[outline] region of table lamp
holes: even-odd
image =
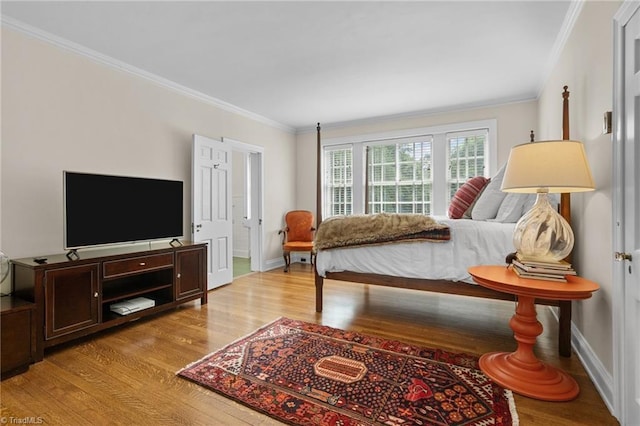
[[[518,253],[526,259],[547,262],[557,262],[570,255],[574,244],[574,235],[569,224],[551,205],[548,199],[548,193],[565,193],[591,191],[595,188],[583,144],[577,141],[564,140],[560,141],[541,141],[517,145],[511,149],[501,188],[504,192],[527,193],[537,193],[535,205],[519,219],[514,230],[513,243]]]

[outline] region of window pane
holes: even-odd
[[[391,165],[387,165],[383,167],[383,181],[395,181],[396,177],[396,166],[397,165],[393,164]]]
[[[395,186],[385,186],[381,189],[383,190],[382,195],[382,202],[386,202],[387,203],[391,202],[395,203],[396,199],[396,190]]]
[[[414,172],[415,164],[411,163],[408,164],[406,163],[402,164],[400,164],[400,174],[399,179],[402,181],[413,180],[414,178]]]

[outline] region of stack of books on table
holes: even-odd
[[[520,277],[525,278],[545,280],[563,282],[567,282],[566,275],[576,275],[576,271],[572,268],[571,264],[565,261],[560,261],[556,262],[552,261],[541,261],[533,259],[527,259],[519,254],[518,253],[512,262],[513,271]]]

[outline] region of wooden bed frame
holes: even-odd
[[[407,278],[366,273],[348,272],[327,272],[325,277],[320,276],[314,267],[315,275],[316,299],[316,312],[322,312],[323,306],[323,289],[324,279],[385,286],[467,296],[509,301],[517,301],[517,297],[513,295],[496,291],[477,285],[461,282],[438,280]],[[558,347],[560,356],[571,357],[571,301],[544,300],[537,299],[536,304],[555,306],[559,306],[559,324]],[[317,225],[322,222],[322,214],[321,157],[322,153],[320,127],[318,122],[317,131],[317,192],[316,196],[317,214]],[[568,86],[564,86],[563,97],[563,140],[569,140]],[[569,194],[562,194],[560,204],[560,214],[571,224]]]

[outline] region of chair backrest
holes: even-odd
[[[288,229],[287,236],[287,242],[300,241],[309,242],[313,241],[313,233],[312,229],[314,225],[314,216],[312,212],[304,210],[296,210],[290,211],[285,215],[285,222]]]

